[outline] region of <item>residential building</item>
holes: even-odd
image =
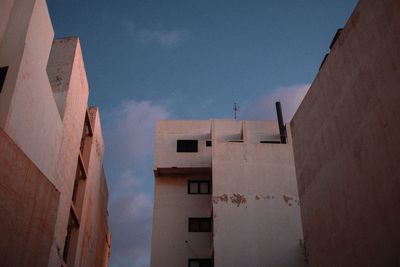
[[[286,139],[283,123],[280,128],[276,122],[268,121],[213,120],[195,121],[181,121],[166,120],[157,122],[156,131],[156,144],[154,168],[155,180],[151,267],[172,266],[176,267],[237,266],[305,266],[304,251],[302,244],[302,233],[297,189],[290,133]]]
[[[104,147],[98,107],[87,107],[89,91],[79,38],[67,38],[54,40],[54,34],[45,0],[5,0],[1,2],[0,15],[0,228],[2,232],[0,243],[0,266],[107,266],[110,248],[110,234],[107,223],[108,217],[107,209],[108,193],[102,162]]]
[[[311,266],[319,267],[332,266],[400,266],[399,244],[400,240],[400,100],[400,0],[361,0],[357,5],[343,30],[333,40],[330,52],[290,124],[292,129],[295,160],[307,257]]]

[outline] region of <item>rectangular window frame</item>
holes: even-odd
[[[188,220],[188,231],[191,232],[195,232],[208,233],[212,232],[213,225],[212,224],[212,218],[210,217],[189,217]],[[209,228],[202,228],[204,222],[210,223],[209,224]],[[194,224],[196,224],[197,222],[198,230],[194,229]]]
[[[188,187],[187,185],[188,194],[193,195],[210,195],[211,193],[211,180],[188,180]],[[202,183],[207,183],[208,187],[208,192],[206,193],[201,193],[200,190],[200,184]],[[190,185],[193,184],[197,184],[198,192],[196,193],[192,193],[190,190]]]
[[[198,140],[191,139],[183,140],[185,139],[180,139],[178,140],[177,141],[177,153],[197,153],[198,151]]]

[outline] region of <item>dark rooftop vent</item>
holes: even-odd
[[[276,108],[278,120],[278,123],[280,135],[280,140],[282,144],[286,144],[287,133],[286,132],[286,126],[284,125],[282,111],[281,105],[279,101],[274,104],[276,104]]]

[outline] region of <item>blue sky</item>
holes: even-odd
[[[47,0],[56,37],[80,36],[90,88],[90,104],[100,106],[106,147],[105,164],[110,194],[109,213],[113,240],[111,267],[140,267],[149,265],[153,185],[152,166],[154,122],[158,119],[200,119],[233,117],[232,105],[236,101],[241,107],[238,118],[257,119],[274,119],[273,106],[275,100],[282,100],[286,121],[290,118],[315,76],[337,28],[343,27],[356,4],[356,0],[265,0],[261,1],[213,0],[160,1],[146,0]]]

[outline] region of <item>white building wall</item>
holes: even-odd
[[[207,175],[185,174],[186,175],[165,175],[156,178],[155,185],[152,242],[152,246],[151,267],[158,267],[172,266],[177,267],[188,267],[188,258],[211,258],[212,254],[212,233],[206,232],[188,232],[188,217],[211,217],[211,195],[188,195],[188,180],[210,180],[211,175]]]
[[[0,125],[4,130],[51,181],[54,182],[56,171],[56,166],[62,135],[62,126],[46,71],[47,64],[54,35],[45,0],[28,0],[26,1],[15,1],[3,37],[0,51],[0,66],[10,66],[4,86],[0,96]],[[9,8],[10,2],[6,1]]]
[[[268,122],[243,122],[237,121],[235,127],[231,127],[231,132],[226,127],[226,122],[215,121],[213,127],[216,132],[212,136],[222,136],[217,131],[222,127],[227,136],[235,136],[233,131],[238,129],[237,125],[242,123],[244,142],[229,142],[226,137],[221,140],[213,140],[212,168],[213,174],[213,184],[214,260],[215,266],[228,266],[232,267],[247,266],[272,266],[276,267],[285,266],[305,266],[302,244],[301,246],[302,234],[299,205],[292,150],[291,144],[280,144],[260,143],[260,141],[273,141],[280,138],[277,130],[276,123]]]
[[[211,121],[182,121],[164,120],[158,122],[156,127],[155,162],[155,169],[162,168],[172,168],[176,167],[183,168],[209,168],[211,165],[211,147],[206,147],[206,141],[211,139]],[[185,140],[190,139],[199,140],[198,148],[200,152],[194,153],[176,153],[177,147],[177,139],[183,139]]]
[[[151,267],[162,266],[187,266],[189,258],[214,258],[215,266],[219,267],[252,266],[305,266],[302,244],[302,235],[297,188],[291,143],[290,138],[286,144],[259,143],[269,141],[276,142],[280,140],[277,122],[224,120],[208,121],[158,121],[156,134],[155,181],[152,251]],[[193,171],[208,170],[212,178],[212,195],[188,195],[187,180],[195,178]],[[198,239],[205,233],[188,233],[188,217],[207,217],[213,212],[213,231],[209,241]],[[176,153],[177,139],[199,139],[199,153]],[[206,147],[205,142],[211,138],[213,147]],[[203,175],[204,179],[210,178]]]

